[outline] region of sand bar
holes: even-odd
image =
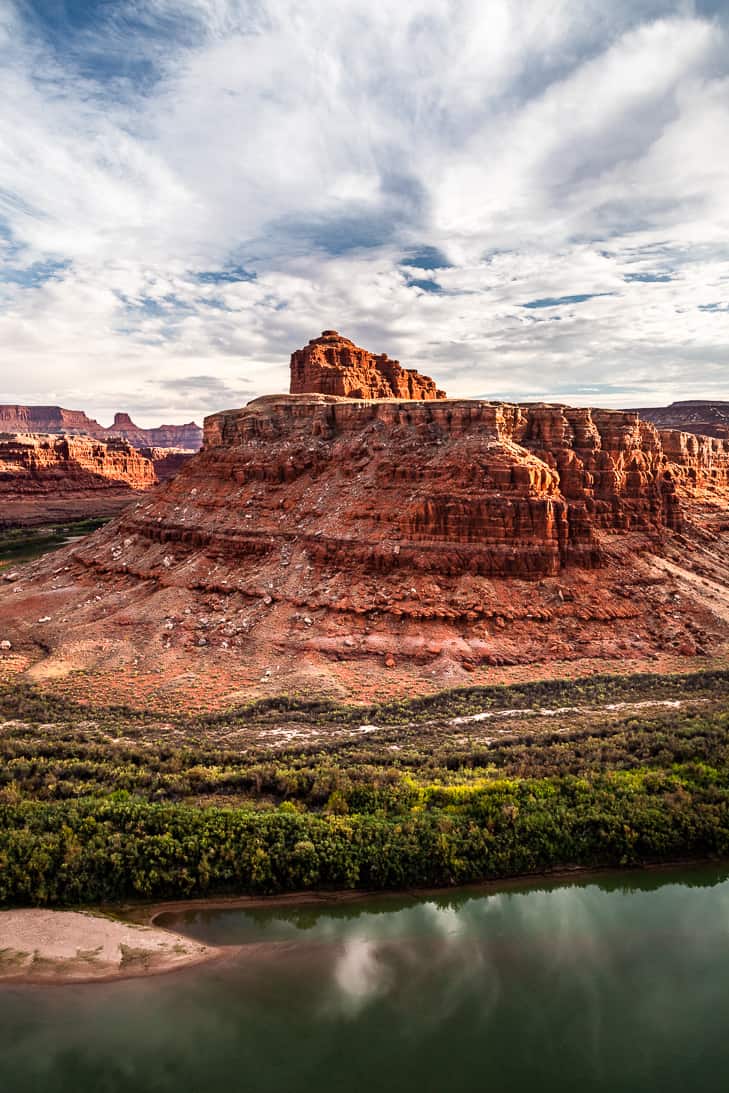
[[[43,909],[21,909],[0,912],[0,980],[59,982],[120,978],[164,972],[209,959],[217,954],[217,950],[186,937],[160,928],[121,922],[112,918],[84,912],[55,911]]]

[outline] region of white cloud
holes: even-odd
[[[729,393],[727,314],[705,306],[726,303],[729,280],[729,58],[726,27],[702,5],[667,1],[425,0],[390,8],[357,0],[250,0],[158,0],[142,5],[121,2],[81,26],[30,24],[27,6],[7,7],[0,16],[2,114],[0,124],[0,334],[4,348],[0,401],[62,402],[104,416],[125,407],[148,423],[212,409],[216,398],[286,389],[288,353],[328,325],[431,373],[453,394],[540,397],[618,405]],[[451,266],[431,271],[401,267],[403,257],[423,245],[441,249]],[[213,279],[231,266],[256,273],[255,279]],[[187,376],[218,379],[205,389],[177,384]],[[585,296],[556,307],[523,307],[529,302]]]

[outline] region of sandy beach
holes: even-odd
[[[155,927],[126,923],[90,913],[29,909],[0,911],[0,981],[57,982],[120,978],[165,972],[209,959],[218,954],[216,950],[175,933]]]

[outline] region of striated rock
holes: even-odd
[[[0,526],[12,526],[38,522],[39,515],[50,522],[58,515],[63,519],[113,513],[134,497],[135,491],[150,490],[158,481],[152,461],[126,442],[121,440],[99,441],[86,436],[35,434],[0,434]],[[121,505],[104,496],[99,508],[93,498],[110,493],[119,497]]]
[[[84,435],[100,440],[117,438],[125,440],[137,448],[146,447],[174,448],[189,451],[197,451],[202,445],[202,429],[193,422],[182,425],[162,425],[156,428],[144,429],[134,424],[127,413],[116,413],[112,426],[105,428],[81,411],[70,411],[60,407],[42,406],[0,405],[0,431],[12,433]]]
[[[311,340],[305,348],[295,351],[291,358],[291,379],[290,390],[292,394],[317,393],[363,399],[395,398],[400,399],[427,400],[445,399],[445,392],[438,389],[434,381],[412,369],[403,369],[398,361],[389,359],[387,354],[375,355],[359,347],[333,330],[326,330],[319,338]]]
[[[80,487],[87,489],[101,489],[122,485],[137,490],[144,490],[156,485],[157,479],[152,462],[125,441],[115,440],[100,442],[85,436],[59,436],[36,434],[0,434],[0,490],[13,493],[73,489]]]
[[[221,704],[278,688],[373,697],[386,674],[390,694],[450,685],[475,671],[558,662],[653,665],[655,656],[683,657],[721,648],[729,637],[729,520],[729,446],[719,440],[657,430],[634,413],[466,400],[366,401],[321,393],[259,398],[243,409],[213,415],[206,420],[204,448],[171,480],[89,538],[26,567],[21,584],[0,591],[0,629],[32,664],[33,679],[79,667],[93,674],[75,679],[80,694],[91,679],[113,700],[137,701],[143,693]],[[27,620],[50,614],[41,639]]]
[[[77,434],[100,437],[103,429],[96,420],[88,418],[83,411],[68,410],[55,406],[0,405],[0,432],[42,434],[46,433]]]

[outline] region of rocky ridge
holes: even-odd
[[[113,696],[195,694],[209,684],[208,701],[225,701],[242,686],[246,695],[294,688],[370,697],[388,668],[391,692],[456,683],[465,673],[503,666],[627,660],[643,663],[653,657],[705,655],[725,647],[729,634],[729,516],[729,446],[719,440],[657,429],[634,413],[466,400],[366,401],[315,393],[257,399],[242,410],[219,413],[206,419],[204,448],[167,484],[88,539],[26,567],[0,597],[0,624],[36,678],[81,667]],[[24,620],[44,615],[42,657],[35,652],[35,627]],[[141,683],[149,657],[155,666]]]
[[[637,413],[643,419],[650,422],[663,429],[674,429],[729,440],[729,401],[689,400],[675,402],[666,407],[640,408],[630,412]]]
[[[290,365],[291,377],[290,390],[291,394],[318,393],[352,398],[369,399],[395,398],[400,399],[427,400],[445,399],[445,392],[438,389],[434,381],[412,369],[404,369],[397,360],[392,360],[385,354],[376,355],[359,347],[333,330],[324,330],[320,337],[309,341],[308,345],[292,354]]]

